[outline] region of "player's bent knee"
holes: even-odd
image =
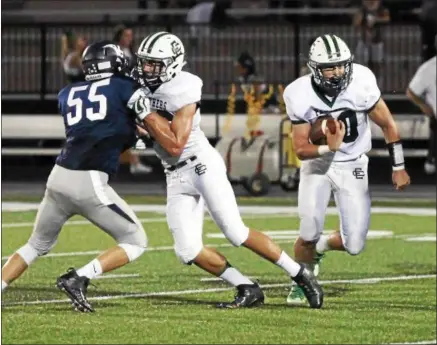
[[[134,245],[126,243],[121,243],[117,245],[122,248],[125,251],[130,263],[131,262],[134,261],[144,253],[146,249],[146,246]]]
[[[193,245],[182,248],[175,246],[174,248],[176,255],[181,262],[186,265],[191,265],[192,263],[202,250],[203,246],[202,244],[197,244],[199,245]]]
[[[235,227],[226,227],[223,231],[223,232],[225,236],[231,244],[237,247],[241,246],[248,238],[250,229],[246,226],[243,224],[239,225],[241,226]]]
[[[353,255],[357,255],[361,253],[364,250],[365,246],[365,242],[363,241],[355,241],[357,242],[352,241],[348,241],[345,243],[343,243],[343,245],[348,254]]]
[[[16,253],[25,261],[28,266],[39,256],[43,256],[43,255],[47,254],[50,249],[49,247],[48,249],[42,248],[34,248],[31,244],[27,243],[26,244],[17,250]]]
[[[320,235],[322,231],[321,227],[319,226],[320,222],[318,221],[316,217],[302,217],[301,220],[300,231],[299,235],[301,239],[305,242],[317,242],[320,237]]]

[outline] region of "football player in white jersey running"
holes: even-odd
[[[246,247],[285,270],[292,279],[302,288],[309,303],[312,308],[320,308],[323,301],[323,292],[311,271],[298,264],[267,236],[260,232],[248,228],[242,221],[231,185],[227,178],[225,165],[221,156],[209,143],[200,126],[200,108],[202,81],[199,77],[182,70],[185,60],[185,51],[182,41],[176,36],[166,32],[159,32],[145,37],[138,49],[138,73],[144,87],[138,94],[138,98],[131,105],[140,120],[155,140],[154,147],[164,166],[167,180],[167,222],[174,238],[174,247],[176,254],[184,264],[193,264],[235,286],[238,292],[234,301],[227,303],[219,303],[219,307],[232,308],[256,306],[263,303],[265,297],[258,284],[245,276],[229,264],[226,258],[215,250],[204,246],[202,239],[204,208],[205,204],[217,225],[233,245]]]
[[[324,35],[317,38],[310,47],[308,64],[311,74],[299,78],[286,87],[284,94],[287,113],[293,124],[293,140],[297,155],[302,161],[298,199],[298,208],[300,220],[300,235],[294,246],[295,258],[298,262],[307,264],[315,268],[314,273],[318,274],[318,264],[325,251],[332,250],[345,251],[352,255],[357,255],[364,249],[370,218],[370,201],[367,170],[368,166],[368,158],[366,154],[371,148],[371,134],[369,118],[382,129],[392,163],[392,180],[396,190],[401,190],[411,182],[405,169],[403,151],[397,126],[381,95],[374,74],[367,67],[354,63],[350,50],[343,40],[334,35]],[[336,133],[332,135],[329,129],[325,129],[327,145],[315,145],[309,141],[312,124],[321,116],[330,116],[335,119]],[[340,230],[330,235],[322,235],[326,211],[331,195],[332,191],[340,216]],[[293,303],[304,302],[301,289],[294,284],[286,302]]]

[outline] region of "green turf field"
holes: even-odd
[[[88,262],[99,252],[114,244],[111,238],[79,217],[65,227],[51,256],[41,258],[2,295],[2,343],[109,343],[113,344],[148,343],[333,343],[374,343],[417,342],[436,339],[436,216],[422,216],[383,214],[373,214],[367,248],[360,256],[352,257],[344,253],[330,252],[324,260],[320,276],[325,292],[325,304],[322,310],[311,310],[306,307],[290,307],[285,304],[290,279],[278,268],[245,249],[231,247],[208,217],[205,223],[205,243],[219,247],[232,264],[265,286],[266,303],[262,308],[243,310],[218,310],[213,307],[216,302],[233,299],[234,291],[197,268],[180,265],[172,249],[172,240],[162,213],[138,213],[148,234],[151,250],[135,262],[110,274],[106,279],[93,280],[96,287],[90,287],[91,300],[97,312],[93,314],[81,314],[72,311],[63,294],[54,287],[57,276],[69,267],[78,267]],[[30,233],[35,215],[33,212],[2,212],[2,264],[6,256],[25,243]],[[244,215],[247,225],[268,231],[290,254],[298,225],[297,217],[271,214],[266,216],[259,212],[254,215]],[[336,216],[327,216],[326,229],[334,229],[337,223]]]

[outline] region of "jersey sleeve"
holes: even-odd
[[[364,93],[364,110],[368,112],[372,111],[381,97],[381,92],[377,83],[376,77],[372,71],[366,67],[364,79],[363,91]]]
[[[172,101],[176,109],[180,109],[187,105],[195,103],[199,103],[201,100],[203,83],[201,79],[197,76],[191,75],[186,82],[181,90],[174,95]]]
[[[301,124],[305,123],[309,123],[309,120],[305,118],[305,114],[304,107],[300,104],[298,102],[299,97],[297,92],[290,84],[284,91],[283,95],[284,99],[284,102],[286,106],[286,111],[287,115],[290,119],[293,125]]]
[[[415,95],[420,97],[424,95],[426,93],[427,89],[427,80],[429,80],[429,76],[427,77],[426,65],[422,64],[416,72],[409,84],[409,88]]]
[[[65,111],[65,102],[66,104],[65,98],[66,90],[68,89],[68,85],[67,87],[65,87],[60,91],[59,92],[57,96],[57,101],[58,110],[61,115],[63,115]]]

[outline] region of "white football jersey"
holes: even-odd
[[[333,160],[336,161],[343,161],[354,160],[371,149],[371,132],[368,115],[380,98],[381,94],[375,77],[372,71],[368,68],[359,64],[353,64],[352,78],[350,83],[345,90],[340,93],[336,98],[328,97],[319,92],[313,83],[310,75],[306,75],[299,78],[287,86],[284,92],[284,99],[288,116],[294,124],[305,123],[313,124],[317,118],[328,114],[344,123],[346,132],[343,142],[339,149],[335,154]]]
[[[141,89],[142,92],[150,101],[151,110],[159,113],[171,121],[177,111],[187,105],[200,102],[201,100],[203,82],[199,77],[186,71],[182,71],[173,79],[168,82],[162,83],[153,93],[147,86]],[[166,167],[173,165],[181,161],[183,161],[207,148],[210,144],[200,126],[201,117],[199,107],[193,118],[192,130],[181,156],[177,157],[173,157],[167,153],[163,147],[155,141],[154,144],[154,149],[158,157],[162,160],[162,164]]]
[[[437,57],[435,56],[422,64],[416,72],[412,80],[410,81],[409,88],[414,94],[425,99],[426,103],[432,108],[434,112],[434,116],[437,117],[436,102],[436,67]]]

